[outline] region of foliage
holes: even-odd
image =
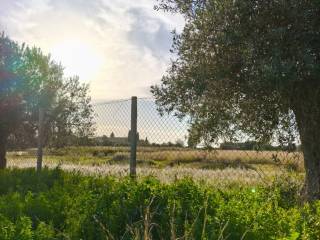
[[[295,110],[293,104],[293,97],[298,101],[302,91],[302,85],[306,88],[314,88],[314,95],[319,92],[319,64],[318,60],[319,48],[318,40],[319,30],[317,14],[319,10],[319,2],[311,1],[307,4],[303,1],[238,1],[226,0],[218,2],[214,0],[167,1],[162,0],[160,6],[165,9],[177,10],[186,18],[186,24],[182,33],[174,35],[173,50],[178,56],[162,80],[162,85],[152,87],[152,91],[157,98],[159,105],[169,111],[176,110],[183,114],[190,114],[194,119],[194,127],[203,133],[199,133],[203,139],[208,132],[211,141],[235,134],[237,130],[241,130],[261,141],[267,141],[273,136],[274,130],[289,124],[287,120],[293,117],[289,110]],[[294,103],[304,105],[304,101]],[[316,97],[310,95],[315,101]]]
[[[0,158],[3,163],[5,149],[3,147],[9,143],[9,147],[21,148],[26,147],[34,147],[36,143],[36,138],[38,126],[38,118],[40,109],[43,108],[45,112],[45,124],[47,143],[56,146],[66,145],[73,139],[79,140],[88,138],[92,132],[92,108],[88,94],[88,86],[85,84],[81,84],[78,77],[66,78],[63,75],[63,67],[51,60],[50,56],[43,54],[41,50],[35,47],[31,48],[25,45],[21,45],[11,40],[2,33],[0,36],[0,137],[1,154]]]
[[[320,206],[318,202],[301,206],[295,196],[295,190],[292,184],[276,183],[268,187],[219,189],[213,188],[208,185],[198,184],[188,179],[177,181],[171,184],[162,184],[157,180],[149,177],[136,181],[126,178],[117,179],[110,177],[96,177],[84,176],[77,173],[65,173],[58,169],[52,170],[45,169],[40,174],[32,170],[14,170],[0,171],[0,239],[177,239],[182,237],[186,239],[309,239],[318,239],[320,219]]]
[[[174,33],[173,50],[177,57],[172,63],[160,86],[153,86],[152,90],[162,111],[177,111],[181,115],[190,115],[193,121],[190,131],[190,143],[201,142],[216,143],[222,140],[231,141],[248,137],[260,143],[279,142],[288,146],[296,139],[298,130],[303,148],[307,172],[307,192],[310,199],[320,198],[320,188],[319,147],[320,91],[319,75],[320,71],[320,38],[319,17],[320,5],[318,0],[306,1],[275,1],[225,0],[221,1],[211,0],[160,0],[159,8],[180,13],[185,17],[186,23],[182,33]]]
[[[73,77],[63,82],[62,87],[58,90],[56,94],[57,99],[55,103],[54,102],[47,114],[50,116],[46,124],[49,130],[47,133],[47,144],[54,147],[61,147],[71,145],[86,145],[90,142],[89,137],[93,136],[93,109],[91,103],[91,98],[88,96],[89,86],[85,84],[81,84],[78,77]]]

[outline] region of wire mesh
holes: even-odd
[[[137,157],[138,165],[158,168],[164,170],[167,174],[161,174],[167,178],[189,177],[218,184],[243,184],[266,183],[270,180],[283,175],[292,174],[303,175],[303,154],[297,149],[285,150],[279,146],[266,146],[254,149],[253,143],[247,142],[238,143],[222,142],[218,145],[207,147],[202,144],[195,146],[188,146],[189,132],[191,125],[188,116],[182,119],[178,117],[173,113],[167,113],[160,115],[154,100],[152,99],[139,99],[138,104],[138,128],[139,136]],[[170,171],[172,176],[168,175]]]
[[[173,181],[178,178],[190,177],[198,181],[202,181],[224,186],[232,184],[253,184],[267,183],[271,179],[282,175],[295,174],[303,179],[303,156],[299,149],[293,149],[286,151],[279,148],[253,150],[244,143],[222,143],[211,148],[207,148],[201,145],[195,146],[188,146],[190,119],[186,117],[182,119],[177,117],[174,113],[160,115],[154,100],[150,98],[139,98],[138,103],[138,113],[137,124],[138,128],[137,145],[137,170],[138,176],[152,175],[165,182]],[[44,166],[54,167],[59,164],[61,168],[68,170],[77,170],[91,174],[110,174],[118,176],[128,175],[130,152],[130,140],[131,100],[110,101],[93,105],[93,122],[92,134],[84,141],[76,141],[59,148],[50,148],[47,143],[44,153]],[[36,143],[24,148],[10,148],[7,154],[8,167],[36,167]]]

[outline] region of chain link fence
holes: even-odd
[[[91,136],[82,137],[81,141],[73,136],[74,141],[70,144],[57,148],[44,144],[43,165],[49,167],[59,166],[64,169],[81,171],[90,174],[109,174],[119,176],[127,176],[130,172],[129,163],[131,162],[131,175],[135,175],[136,170],[138,176],[153,175],[165,182],[169,182],[179,178],[189,177],[196,180],[220,185],[233,184],[248,184],[267,183],[271,179],[286,174],[294,174],[303,178],[303,156],[298,148],[284,150],[278,146],[270,146],[257,150],[253,142],[222,142],[209,147],[201,143],[195,146],[189,146],[189,138],[190,120],[186,117],[181,119],[173,114],[160,114],[154,100],[150,98],[137,98],[137,118],[133,117],[132,99],[106,102],[93,105],[93,123]],[[10,147],[7,156],[9,167],[36,167],[37,151],[36,140],[32,147],[16,149]],[[134,132],[132,127],[135,120],[137,127],[136,138],[132,137]],[[132,149],[134,141],[137,147]],[[132,169],[136,165],[136,169]]]

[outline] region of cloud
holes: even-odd
[[[138,8],[131,8],[126,12],[132,17],[133,21],[131,25],[131,30],[127,34],[129,42],[138,46],[141,51],[149,50],[153,55],[159,58],[164,58],[168,57],[168,53],[170,49],[171,45],[171,31],[165,23],[161,19],[150,16],[143,10]]]
[[[36,45],[48,54],[65,42],[74,41],[86,46],[101,60],[101,66],[97,69],[96,74],[79,76],[83,81],[90,83],[92,96],[95,101],[122,98],[127,98],[133,95],[148,96],[150,85],[159,82],[169,63],[170,55],[171,36],[170,32],[173,28],[182,29],[183,21],[181,17],[154,11],[153,6],[156,2],[149,0],[67,0],[0,0],[0,27],[12,38],[20,42],[25,42],[30,45]],[[71,61],[64,62],[65,52],[57,51],[53,57],[64,65],[68,74],[77,74],[69,69],[75,69]],[[94,61],[85,58],[89,65]]]

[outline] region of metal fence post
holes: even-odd
[[[40,107],[39,110],[38,134],[38,138],[37,155],[37,171],[39,171],[42,169],[43,151],[43,140],[44,122],[44,108]]]
[[[136,161],[137,143],[137,97],[133,96],[131,102],[131,136],[130,143],[131,147],[130,158],[130,176],[132,177],[136,177]]]

